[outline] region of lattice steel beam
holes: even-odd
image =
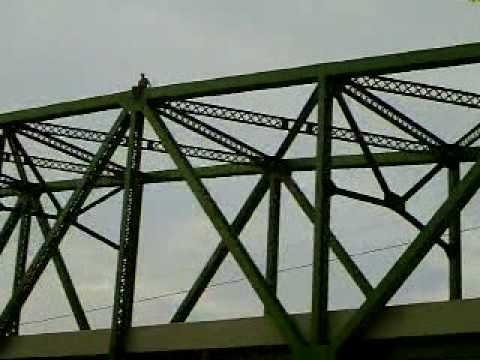
[[[71,162],[48,158],[36,156],[31,155],[30,157],[34,165],[38,167],[74,173],[83,174],[88,169],[88,164],[78,163]],[[26,159],[20,155],[17,162],[13,154],[5,152],[3,154],[3,161],[11,163],[27,164]],[[107,174],[112,176],[115,174],[108,172],[104,172]]]
[[[92,161],[94,154],[76,145],[68,143],[63,140],[42,131],[38,124],[33,124],[31,125],[23,125],[16,130],[16,132],[28,138],[43,144],[70,156],[88,163]],[[124,171],[124,167],[121,166],[110,161],[107,165],[107,169],[112,173]]]
[[[379,167],[410,165],[421,165],[443,163],[444,157],[440,152],[432,151],[420,151],[416,152],[398,152],[376,153],[372,154]],[[203,166],[195,168],[199,178],[221,178],[233,176],[258,175],[264,173],[264,169],[259,165],[249,164],[230,164],[226,165]],[[337,155],[332,157],[332,169],[369,168],[369,163],[363,155]],[[176,182],[185,180],[177,170],[170,170],[150,171],[143,174],[142,182],[146,184]],[[56,192],[74,190],[81,182],[80,178],[68,180],[49,181],[44,189],[36,184],[31,184],[31,190],[39,192],[51,191]],[[310,158],[285,159],[280,161],[282,168],[289,171],[312,171],[315,167],[315,158]],[[475,148],[461,150],[455,157],[459,162],[476,162],[480,157],[480,149]],[[100,176],[95,184],[97,188],[117,187],[122,185],[122,181],[119,177],[107,176]],[[12,196],[17,194],[18,190],[11,188],[0,188],[0,197]]]
[[[100,143],[104,140],[106,133],[101,131],[71,127],[46,123],[40,123],[29,125],[45,134],[89,141]],[[398,150],[409,150],[413,151],[424,150],[428,150],[429,146],[418,142],[407,139],[368,132],[362,132],[365,142],[369,145],[377,147]],[[247,162],[251,159],[243,155],[221,150],[204,148],[181,144],[182,152],[189,157],[195,157],[204,159],[228,162]],[[253,113],[237,109],[218,107],[228,112],[236,112],[249,117],[246,123],[261,126],[282,130],[289,130],[295,125],[296,119],[284,118],[288,123],[287,127],[277,127],[278,123],[276,122],[267,123],[264,119],[277,118],[276,116],[258,113]],[[349,129],[338,127],[332,127],[332,138],[338,140],[356,143],[357,139],[355,133]],[[160,142],[152,139],[143,139],[142,144],[142,150],[166,153]],[[298,132],[309,135],[316,135],[317,131],[317,127],[315,123],[306,121]],[[198,111],[199,114],[204,115],[203,111],[208,111],[211,107],[215,108],[215,105],[199,103],[195,103],[203,109]],[[217,118],[228,120],[232,120],[238,116],[233,114],[232,117],[226,116]],[[122,140],[121,146],[126,146],[126,140]]]
[[[245,110],[194,101],[175,101],[168,104],[172,107],[187,113],[204,116],[241,123],[281,130],[289,130],[295,125],[296,119]],[[406,139],[367,132],[361,132],[362,136],[364,137],[367,144],[378,147],[399,150],[427,150],[429,146],[419,142]],[[331,129],[333,139],[349,142],[357,142],[357,138],[355,134],[352,130],[340,127],[333,126]],[[317,123],[305,121],[299,131],[300,133],[317,136]]]
[[[385,119],[392,124],[419,141],[424,144],[431,146],[446,145],[444,141],[428,130],[415,122],[407,116],[367,90],[364,89],[354,84],[347,84],[343,87],[343,91],[350,97]]]
[[[102,131],[65,126],[46,123],[38,123],[29,125],[44,134],[51,135],[94,142],[101,143],[105,140],[107,133]],[[229,151],[205,148],[181,144],[180,146],[184,154],[190,157],[227,162],[248,162],[250,159],[246,156]],[[142,150],[166,153],[160,141],[149,139],[142,139]],[[128,142],[126,137],[122,139],[120,146],[126,147]]]
[[[174,107],[185,112],[205,116],[214,116],[220,119],[235,121],[282,130],[291,129],[297,120],[293,119],[209,104],[190,101],[178,101],[169,103]],[[33,123],[28,125],[31,131],[21,130],[22,135],[33,137],[37,140],[47,144],[52,142],[48,137],[54,136],[78,139],[100,143],[105,140],[106,133],[101,131],[44,123]],[[192,146],[182,144],[181,148],[183,153],[189,157],[213,160],[222,162],[241,163],[250,161],[251,157],[229,151]],[[366,132],[362,132],[365,142],[369,145],[381,148],[400,150],[427,150],[428,146],[418,142],[401,138]],[[85,172],[85,166],[68,161],[63,161],[38,157],[34,157],[37,166],[45,168],[77,173]],[[358,139],[352,130],[339,127],[332,127],[332,138],[343,141],[356,143]],[[142,139],[142,150],[166,153],[159,141],[150,139]],[[310,135],[317,135],[317,125],[312,122],[305,122],[298,132]],[[6,162],[14,161],[7,152],[3,158]],[[121,146],[127,146],[126,137],[121,141]],[[110,172],[118,170],[111,164]],[[69,152],[78,153],[74,148]],[[83,154],[81,159],[88,159]]]
[[[182,113],[171,108],[166,105],[158,110],[159,114],[192,131],[235,152],[253,159],[262,159],[266,156],[261,151],[242,141],[204,122],[185,113]]]
[[[195,101],[183,100],[168,102],[166,103],[175,110],[194,115],[199,115],[219,119],[232,121],[244,124],[249,124],[277,129],[281,129],[288,130],[295,123],[295,119],[279,116],[245,110],[229,107]]]
[[[396,94],[428,100],[456,105],[473,108],[480,108],[480,94],[433,85],[381,76],[364,76],[350,79],[352,82],[370,90],[376,90],[384,92]]]

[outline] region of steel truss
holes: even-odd
[[[334,359],[348,357],[350,350],[374,321],[383,308],[435,244],[444,250],[449,261],[450,299],[462,299],[461,239],[460,214],[480,186],[480,153],[474,145],[480,138],[480,124],[470,129],[454,143],[449,143],[382,99],[381,92],[476,109],[480,108],[480,95],[471,92],[398,79],[387,74],[476,63],[480,61],[480,43],[449,48],[427,50],[205,81],[152,88],[135,87],[130,91],[8,113],[0,115],[2,134],[0,138],[0,197],[16,197],[14,206],[0,205],[8,215],[0,231],[0,254],[12,236],[15,226],[19,226],[16,261],[12,294],[0,315],[0,347],[7,336],[18,335],[22,307],[51,259],[54,264],[79,327],[84,331],[91,327],[58,247],[70,227],[74,226],[118,251],[117,271],[110,345],[112,359],[123,358],[132,318],[139,230],[141,226],[142,193],[145,184],[178,181],[186,183],[219,235],[221,240],[170,321],[184,323],[228,254],[232,255],[265,307],[265,315],[284,337],[295,359]],[[377,286],[373,286],[330,229],[331,196],[341,196],[381,206],[394,212],[418,229],[418,235]],[[313,225],[313,272],[310,329],[307,334],[299,329],[277,297],[280,201],[284,188],[289,192]],[[296,119],[200,102],[196,98],[299,85],[312,84],[316,86]],[[363,303],[338,333],[331,333],[327,321],[329,290],[329,253],[331,249],[365,297]],[[254,174],[262,175],[233,221],[229,223],[203,183],[204,178],[231,177]],[[79,216],[122,191],[123,203],[119,241],[111,241],[78,221]],[[407,210],[406,203],[445,167],[448,171],[448,198],[427,223],[422,223]],[[269,196],[266,272],[258,268],[239,237],[267,192]],[[259,126],[287,133],[275,154],[270,154],[214,126],[219,121],[231,121],[247,126]],[[330,176],[334,169],[370,168],[384,196],[379,198],[338,187]],[[382,167],[430,164],[434,167],[404,194],[395,194],[382,172]],[[114,109],[122,110],[109,132],[61,125],[46,121]],[[386,123],[404,132],[405,138],[362,131],[351,107],[353,101],[382,118]],[[299,136],[315,136],[317,153],[309,158],[284,159],[291,145]],[[217,148],[179,144],[167,124],[172,122],[215,143]],[[176,166],[174,170],[141,171],[142,154],[148,151],[167,154]],[[291,175],[298,171],[315,171],[315,202],[310,201]],[[38,221],[44,240],[30,265],[25,264],[33,217]],[[357,143],[362,153],[353,155],[332,155],[332,141]],[[80,174],[80,178],[47,181],[38,168],[44,168]],[[50,153],[61,154],[67,158],[32,156],[23,144],[27,141],[48,148]],[[350,128],[337,127],[332,124],[335,101]],[[108,193],[85,205],[88,196],[95,188],[111,188]],[[127,149],[127,160],[124,165],[111,159],[119,146]],[[65,206],[61,206],[55,192],[74,190]],[[94,152],[75,144],[76,139],[100,144]],[[45,212],[41,197],[46,195],[55,208],[53,215]],[[154,129],[157,139],[143,138],[145,121]],[[213,165],[193,167],[191,158],[214,161]],[[461,162],[475,162],[465,176],[460,176]],[[6,162],[15,164],[16,173],[7,174]],[[448,241],[441,240],[441,235],[449,228]],[[372,152],[373,148],[390,150],[384,153]]]

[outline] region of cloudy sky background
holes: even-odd
[[[125,90],[133,85],[141,72],[145,72],[155,86],[201,79],[388,53],[473,42],[480,40],[480,6],[460,0],[395,1],[391,0],[341,1],[201,1],[135,1],[16,1],[3,1],[0,16],[0,112]],[[144,299],[188,288],[219,240],[208,221],[184,184],[176,183],[145,187],[136,299]],[[416,232],[401,219],[385,210],[335,197],[332,206],[332,229],[351,254],[402,243],[411,239]],[[61,246],[85,309],[112,304],[116,255],[113,250],[75,230],[71,230]],[[76,325],[71,317],[36,323],[29,322],[69,313],[69,308],[53,269],[49,266],[24,308],[22,333],[74,330]],[[201,320],[260,315],[262,308],[246,281],[208,289],[189,320]],[[390,102],[449,141],[453,141],[477,122],[478,114],[473,111],[384,96]],[[282,202],[281,269],[311,262],[311,225],[284,190]],[[397,303],[447,299],[447,263],[441,250],[435,249],[392,302]],[[207,99],[212,102],[295,117],[313,88],[304,87]],[[310,267],[280,273],[279,297],[290,312],[309,311]],[[233,219],[258,177],[209,181],[205,183],[229,219]],[[403,77],[480,92],[480,67],[470,67],[398,75]],[[134,314],[135,326],[167,322],[181,299],[181,294],[137,303]],[[121,197],[117,196],[80,219],[117,242]],[[363,298],[338,263],[332,261],[331,308],[357,307]],[[241,237],[259,266],[264,268],[267,196]],[[476,243],[478,232],[464,232],[464,296],[479,297],[480,287],[477,283],[480,248]],[[442,172],[408,207],[425,222],[445,197],[446,173]],[[400,247],[354,258],[372,282],[376,284],[405,248]],[[249,127],[245,129],[230,124],[214,123],[272,154],[284,135]],[[380,194],[368,170],[335,172],[334,178],[339,185],[367,193]],[[6,302],[10,293],[16,242],[16,232],[0,260],[0,306]],[[393,189],[401,193],[430,168],[413,167],[384,171]],[[363,130],[399,135],[382,120],[352,104],[352,108]],[[108,113],[78,117],[61,123],[107,130],[117,113]],[[213,282],[239,279],[243,274],[229,258]],[[314,141],[302,136],[287,156],[313,155]],[[165,156],[147,154],[144,159],[144,170],[173,167]],[[107,310],[88,312],[92,327],[109,327],[111,311]],[[475,198],[464,212],[463,228],[477,225]],[[208,142],[172,126],[179,141],[210,146]],[[300,173],[296,178],[313,202],[313,175]],[[335,153],[359,152],[357,147],[335,144]],[[48,156],[53,152],[24,142],[32,153]],[[32,231],[32,254],[38,247],[40,238],[36,224]],[[51,180],[65,175],[52,172],[43,172]],[[335,116],[335,123],[346,126],[338,111]],[[148,127],[145,136],[153,136]],[[93,144],[82,144],[93,150]]]

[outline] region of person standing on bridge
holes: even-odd
[[[139,98],[142,94],[146,88],[151,86],[151,84],[149,80],[145,75],[144,73],[140,73],[141,76],[137,84],[137,86],[134,86],[132,89],[133,94],[135,98]]]

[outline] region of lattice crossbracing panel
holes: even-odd
[[[28,138],[46,145],[65,154],[88,163],[93,155],[76,145],[67,143],[55,137],[68,138],[101,143],[105,140],[107,132],[48,123],[33,123],[18,129],[18,133]],[[246,121],[246,124],[269,127],[274,129],[288,131],[295,123],[295,119],[281,117],[229,108],[223,108],[216,105],[184,101],[175,103],[178,108],[180,104],[191,104],[181,108],[185,111],[200,115],[207,115],[218,116],[219,119],[234,121]],[[247,163],[255,159],[260,162],[262,159],[247,149],[248,155],[224,150],[206,148],[181,144],[180,148],[185,155],[189,157],[231,163]],[[375,147],[396,150],[408,150],[415,151],[428,150],[429,146],[412,140],[366,132],[362,132],[367,144]],[[81,163],[37,156],[30,156],[37,167],[76,173],[85,173],[86,165]],[[349,142],[357,142],[354,132],[348,128],[332,127],[332,139]],[[142,150],[166,153],[160,141],[151,139],[142,139]],[[313,136],[317,135],[317,125],[312,122],[306,122],[300,129],[300,133]],[[122,166],[109,162],[105,175],[114,175],[122,170]],[[3,157],[5,162],[14,162],[13,155],[4,151]],[[127,138],[123,138],[119,146],[127,147]]]
[[[441,102],[474,108],[480,108],[480,95],[475,93],[431,85],[380,76],[363,76],[365,77],[352,78],[352,83],[353,82],[367,89],[375,90],[407,96],[416,97],[423,99]]]
[[[101,143],[105,140],[107,133],[95,130],[71,127],[46,123],[30,124],[30,126],[43,134],[76,139],[94,142]],[[225,162],[241,162],[248,162],[249,158],[243,155],[234,153],[234,152],[215,149],[211,149],[186,145],[181,145],[182,150],[186,155],[191,157],[211,160]],[[142,139],[142,150],[166,153],[160,141],[149,139]],[[121,142],[120,146],[127,147],[127,138],[123,138]],[[24,133],[21,129],[20,134]]]

